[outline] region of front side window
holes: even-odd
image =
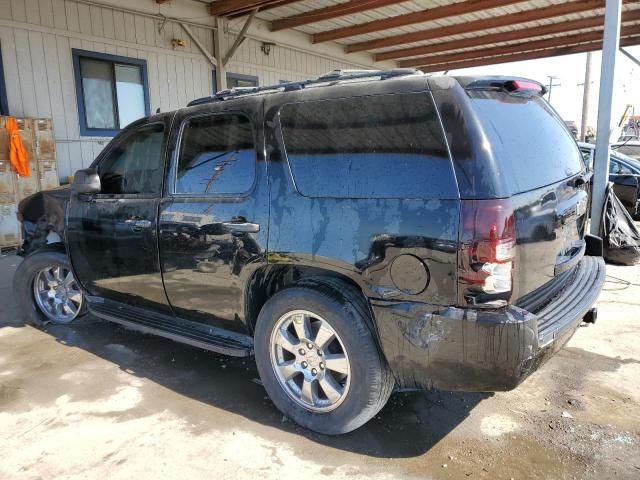
[[[148,93],[146,77],[146,64],[144,60],[134,59],[74,50],[74,63],[76,71],[76,85],[81,132],[82,135],[101,135],[112,136],[131,122],[149,114]]]
[[[161,192],[163,173],[163,164],[164,126],[160,124],[154,124],[141,127],[124,136],[107,154],[100,162],[97,169],[101,180],[101,194],[157,194]]]
[[[593,151],[590,149],[584,149],[586,150],[581,150],[581,151],[586,169],[590,171],[592,169],[593,159]]]
[[[620,165],[618,162],[611,160],[610,162],[609,171],[610,169],[610,174],[619,174],[620,172]]]
[[[355,198],[454,198],[458,195],[456,182],[444,137],[431,97],[426,91],[420,93],[369,96],[288,104],[283,106],[280,112],[280,120],[286,153],[297,189],[303,195],[313,197]]]
[[[187,194],[245,194],[253,187],[256,171],[256,157],[253,136],[250,121],[246,116],[238,114],[221,114],[208,116],[194,117],[185,122],[181,140],[177,172],[176,193]]]

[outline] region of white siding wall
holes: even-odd
[[[74,48],[147,60],[151,110],[169,111],[184,106],[189,100],[208,95],[213,91],[211,66],[177,23],[167,22],[159,32],[160,21],[147,17],[123,12],[111,8],[92,6],[71,0],[0,0],[0,41],[10,115],[52,118],[56,137],[59,175],[62,180],[78,169],[90,164],[109,139],[104,137],[80,137],[72,56]],[[258,40],[246,39],[227,67],[228,72],[258,76],[260,84],[276,83],[280,80],[301,80],[338,68],[355,68],[350,64],[280,46],[272,49],[269,56],[262,54]],[[213,32],[205,28],[191,27],[202,43],[213,52]],[[175,49],[171,47],[171,38],[187,39],[187,47]],[[235,36],[228,34],[228,46],[233,43]]]

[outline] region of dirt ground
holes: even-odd
[[[640,267],[608,267],[609,278],[598,303],[599,323],[580,328],[567,346],[515,391],[490,395],[440,392],[396,393],[380,414],[361,429],[337,438],[310,433],[285,420],[265,395],[252,360],[231,359],[159,338],[144,335],[91,318],[69,326],[49,326],[43,331],[23,325],[11,288],[11,278],[20,258],[8,255],[0,260],[0,479],[66,478],[85,479],[207,478],[228,479],[374,478],[484,478],[491,479],[558,478],[581,479],[640,478]]]

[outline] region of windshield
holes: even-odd
[[[472,99],[472,103],[482,123],[490,145],[504,175],[504,179],[512,194],[529,191],[564,180],[581,172],[583,168],[582,155],[573,137],[563,122],[543,98],[536,96],[519,96],[500,91],[476,91],[472,90],[467,93]]]

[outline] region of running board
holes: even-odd
[[[253,355],[253,339],[249,336],[215,327],[175,318],[155,312],[149,312],[140,308],[91,296],[86,298],[88,307],[90,312],[100,318],[123,325],[124,327],[144,333],[158,335],[181,343],[231,356],[244,357]]]

